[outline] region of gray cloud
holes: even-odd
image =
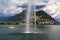
[[[56,21],[60,22],[60,0],[49,0],[46,6],[43,10],[48,13],[51,17],[55,19]],[[59,20],[57,20],[57,19],[58,19]]]
[[[3,15],[6,16],[12,16],[16,14],[18,14],[24,10],[22,7],[16,7],[18,6],[22,6],[26,4],[28,4],[28,0],[17,0],[19,1],[15,0],[0,0],[0,12],[2,15],[3,17]],[[47,4],[43,1],[45,0],[33,0],[35,1],[34,5],[45,5]]]

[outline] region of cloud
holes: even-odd
[[[11,4],[16,5],[22,5],[26,3],[27,3],[28,0],[10,0]]]
[[[60,22],[60,2],[59,0],[49,0],[46,6],[43,10],[46,12],[53,18],[57,21]],[[58,18],[59,20],[57,20]]]
[[[0,0],[0,13],[2,16],[12,16],[16,14],[18,14],[22,12],[25,9],[21,7],[21,6],[27,5],[29,3],[28,0]],[[35,2],[34,5],[39,5],[40,6],[40,5],[46,5],[46,1],[43,0],[34,0]],[[20,6],[19,8],[18,6]],[[31,2],[33,4],[32,2]],[[33,1],[33,0],[32,1]],[[39,9],[38,10],[39,10]]]
[[[21,13],[23,10],[23,8],[21,7],[18,8],[17,5],[21,4],[22,6],[21,2],[22,4],[22,2],[15,0],[0,0],[0,12],[1,16],[6,16],[4,17],[9,16],[13,16],[13,15]]]
[[[45,11],[50,15],[53,15],[57,13],[55,13],[57,8],[59,8],[55,5],[49,5],[45,7],[44,10]],[[51,16],[54,18],[56,16]]]
[[[5,16],[10,16],[8,15],[13,16],[16,14],[18,14],[22,12],[24,10],[20,7],[18,8],[15,6],[11,6],[9,7],[4,9],[3,14]]]

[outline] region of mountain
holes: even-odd
[[[56,21],[50,16],[45,12],[42,10],[41,11],[37,11],[36,14],[36,22],[37,24],[46,25],[53,25],[60,24],[60,23],[59,23]],[[24,11],[21,13],[11,17],[6,20],[5,21],[9,23],[13,23],[11,24],[15,23],[13,24],[19,24],[21,22],[22,23],[26,22],[25,17],[26,19],[25,14],[26,11]],[[17,23],[17,21],[18,21],[18,22]]]
[[[9,18],[10,17],[5,17],[1,16],[0,19],[0,21],[3,21]]]
[[[4,21],[20,21],[24,19],[25,17],[25,11],[21,12],[23,13],[18,14],[7,19]]]
[[[11,17],[11,15],[7,16],[9,15],[4,16],[1,12],[0,15],[3,15],[1,16],[0,17],[0,21],[3,21]],[[36,7],[36,11],[40,10],[42,8],[46,6],[44,5],[39,5],[41,6],[37,5]],[[25,6],[17,6],[19,9],[19,7],[26,8],[27,10],[27,5],[23,5]],[[14,16],[15,16],[15,15],[14,14]],[[21,16],[21,15],[20,14],[20,16]],[[12,15],[12,17],[13,17],[13,16]]]
[[[60,24],[60,23],[59,23],[55,20],[53,19],[55,18],[53,18],[47,14],[47,13],[42,10],[37,12],[36,11],[37,19],[37,24],[46,25],[51,25],[49,24],[53,25]]]

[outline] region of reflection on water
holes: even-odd
[[[42,33],[39,34],[20,34],[21,32],[24,32],[25,29],[25,27],[21,25],[15,25],[15,26],[14,25],[10,27],[9,25],[0,25],[0,40],[60,40],[60,26],[59,25],[45,25],[44,27],[43,25],[37,25],[37,29],[40,30]],[[32,29],[31,30],[35,27],[31,27]],[[13,34],[10,34],[10,33],[13,33]],[[14,26],[14,27],[13,27]],[[17,34],[16,33],[17,33]]]

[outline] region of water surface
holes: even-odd
[[[19,34],[23,31],[24,33],[23,29],[24,31],[25,27],[20,25],[15,25],[14,28],[12,27],[9,28],[9,25],[0,25],[0,40],[60,40],[60,26],[58,25],[47,25],[43,26],[41,25],[37,25],[37,29],[41,31],[43,33],[37,34]],[[34,28],[33,26],[32,28]],[[12,34],[11,35],[11,33],[12,33]]]

